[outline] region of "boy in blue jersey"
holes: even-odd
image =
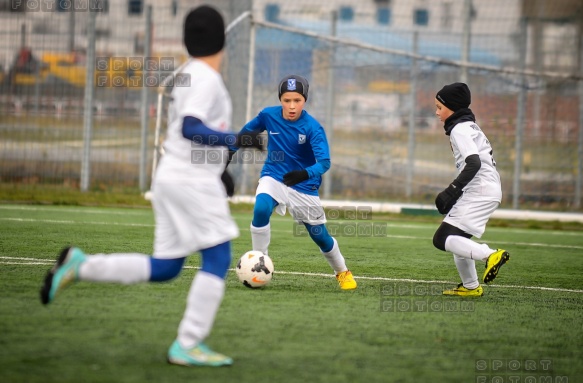
[[[253,249],[267,254],[270,241],[270,217],[274,209],[279,215],[284,215],[287,208],[295,220],[305,226],[312,240],[316,243],[334,271],[341,289],[350,290],[357,288],[357,284],[341,253],[337,241],[327,232],[325,213],[321,204],[318,193],[323,174],[330,168],[330,152],[325,132],[321,124],[303,109],[308,97],[309,84],[305,78],[297,75],[286,76],[279,84],[278,91],[281,106],[274,106],[265,108],[242,128],[240,135],[267,131],[268,136],[267,155],[256,192],[253,221],[250,228]]]

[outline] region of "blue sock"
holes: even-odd
[[[201,251],[202,257],[202,265],[201,270],[217,276],[223,279],[226,277],[231,261],[231,248],[230,241],[218,245]]]
[[[316,225],[312,225],[305,223],[304,224],[310,236],[314,242],[318,245],[322,252],[327,252],[331,251],[334,245],[334,241],[328,232],[326,227],[324,224]]]
[[[150,258],[151,270],[150,281],[157,282],[167,281],[172,279],[179,275],[182,268],[184,264],[186,258],[184,256],[183,258],[167,259],[154,258]]]
[[[271,213],[272,215],[273,210],[278,204],[269,194],[262,193],[257,195],[254,207],[254,214],[252,222],[252,225],[257,228],[267,226],[265,225],[269,224]]]

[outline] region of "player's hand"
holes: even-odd
[[[229,172],[225,169],[221,176],[221,180],[223,183],[225,187],[226,192],[229,197],[233,197],[235,189],[235,185],[233,180]]]
[[[287,186],[292,186],[309,179],[309,175],[307,170],[303,169],[304,170],[297,170],[291,171],[287,173],[283,176],[283,183]]]
[[[261,151],[265,150],[265,140],[263,136],[260,136],[262,132],[244,132],[238,134],[236,141],[235,146],[239,148],[254,148]]]
[[[436,206],[440,214],[447,214],[455,204],[460,197],[463,193],[462,186],[454,182],[443,191],[437,195],[435,202]]]

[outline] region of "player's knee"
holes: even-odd
[[[254,209],[254,214],[252,224],[256,227],[261,227],[265,226],[269,223],[270,217],[275,206],[275,202],[272,197],[267,194],[261,193],[256,198]]]
[[[177,277],[182,269],[185,259],[185,258],[168,259],[150,258],[151,270],[150,281],[157,282],[167,281]]]
[[[447,237],[451,234],[450,225],[444,222],[440,226],[435,233],[433,237],[433,244],[436,248],[440,250],[445,251],[445,244]]]
[[[434,235],[433,240],[433,246],[440,250],[445,251],[445,243],[448,236],[446,233],[444,233],[438,229]]]
[[[442,222],[442,223],[438,229],[435,233],[433,239],[433,243],[435,247],[446,252],[445,245],[447,239],[450,235],[461,236],[467,238],[471,238],[472,236],[471,234],[467,233],[461,229],[454,226],[446,222]]]
[[[328,232],[324,224],[316,225],[304,224],[309,234],[312,239],[318,246],[323,252],[328,252],[332,249],[334,245],[334,241]]]
[[[231,249],[230,242],[226,242],[224,243],[201,251],[202,259],[202,265],[201,270],[217,276],[224,279],[226,275],[231,262]]]

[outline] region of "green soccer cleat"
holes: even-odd
[[[468,289],[463,286],[463,283],[460,283],[456,288],[449,290],[445,290],[441,293],[444,295],[451,296],[474,297],[479,297],[483,296],[483,290],[482,286],[478,286],[477,288],[473,289]]]
[[[213,351],[202,342],[193,348],[184,350],[176,339],[169,349],[167,358],[168,363],[185,366],[209,366],[213,367],[228,366],[233,364],[233,359],[224,355]]]
[[[79,265],[86,260],[85,254],[80,249],[73,247],[67,247],[61,251],[56,263],[49,271],[46,276],[40,292],[42,303],[46,305],[52,302],[58,294],[70,284],[78,279],[78,275]]]
[[[501,266],[508,262],[510,256],[508,252],[502,249],[498,249],[497,251],[493,253],[487,258],[485,270],[483,277],[483,283],[489,283],[495,279]]]

